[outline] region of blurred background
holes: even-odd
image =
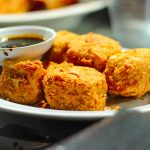
[[[38,25],[47,26],[56,30],[60,30],[64,29],[72,31],[79,33],[86,33],[90,31],[107,34],[110,35],[109,26],[109,20],[107,8],[107,0],[0,0],[0,27],[12,26],[19,25]]]
[[[127,47],[131,48],[136,47],[149,47],[150,45],[149,39],[150,35],[149,25],[150,23],[150,0],[89,0],[0,0],[0,27],[12,26],[19,25],[40,25],[49,27],[55,29],[56,31],[66,29],[77,33],[81,33],[94,32],[104,34],[108,36],[112,37],[120,41],[123,47]]]

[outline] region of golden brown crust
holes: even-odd
[[[0,0],[0,13],[18,13],[25,12],[29,11],[30,7],[29,2],[29,0],[16,0],[18,1],[14,0]]]
[[[150,49],[148,50],[143,49],[144,53],[143,54],[142,49],[135,49],[137,50],[129,51],[129,50],[123,53],[117,54],[113,56],[110,57],[107,63],[107,64],[106,68],[104,72],[107,80],[109,93],[113,95],[119,95],[127,97],[133,96],[134,97],[139,97],[143,96],[146,92],[150,91]]]
[[[150,60],[150,49],[148,48],[137,48],[133,49],[128,49],[124,52],[130,54],[131,55],[138,56],[136,57],[149,58]]]
[[[68,49],[68,42],[78,36],[77,34],[64,30],[60,30],[62,31],[58,31],[54,40],[53,44],[51,48],[46,54],[44,57],[44,59],[48,59],[55,62],[60,63],[64,61],[65,54]]]
[[[106,80],[104,75],[92,68],[75,66],[65,63],[67,64],[58,65],[60,66],[55,69],[49,70],[49,73],[46,74],[43,80],[44,90],[46,98],[51,108],[55,109],[76,110],[103,110],[105,105],[107,88]]]
[[[39,61],[33,61],[35,62],[28,61],[20,62],[13,60],[5,60],[2,74],[0,77],[0,96],[4,98],[17,103],[26,104],[33,104],[41,100],[42,94],[42,79],[46,72],[45,71],[43,68],[42,63]]]
[[[102,72],[104,69],[108,59],[111,55],[121,52],[121,47],[118,42],[112,39],[102,35],[93,33],[87,33],[89,34],[82,35],[77,37],[73,40],[70,41],[68,45],[69,49],[67,51],[66,56],[66,60],[67,62],[75,64],[75,65],[92,67]]]

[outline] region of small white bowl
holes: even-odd
[[[34,34],[41,35],[45,40],[39,43],[27,46],[21,47],[11,48],[11,51],[10,48],[0,48],[0,65],[2,65],[3,60],[7,59],[8,58],[15,58],[23,60],[32,59],[32,60],[36,59],[40,59],[44,53],[46,53],[52,45],[53,40],[56,34],[56,33],[54,30],[47,27],[37,26],[14,26],[12,27],[1,28],[0,31],[0,37],[3,37],[22,34]]]

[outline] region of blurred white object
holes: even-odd
[[[72,27],[77,25],[85,15],[99,10],[106,7],[106,3],[105,0],[92,0],[94,1],[88,0],[80,0],[80,2],[79,3],[64,7],[53,10],[46,10],[40,11],[30,12],[19,14],[6,14],[0,15],[0,27],[3,27],[17,25],[40,25],[50,27],[56,29],[54,30],[61,29],[68,29]]]
[[[6,40],[2,37],[6,37],[12,35],[24,34],[28,34],[33,33],[41,35],[44,39],[46,39],[45,41],[32,45],[21,47],[11,48],[11,50],[10,52],[10,48],[0,48],[0,65],[2,65],[3,60],[7,58],[20,58],[21,60],[32,59],[40,59],[45,52],[48,51],[52,44],[53,38],[54,40],[55,34],[56,34],[54,30],[46,27],[36,26],[13,26],[15,27],[11,27],[1,28],[0,31],[0,35],[2,38],[2,40]]]
[[[149,29],[150,21],[150,0],[109,0],[109,7],[111,23],[113,34],[116,39],[119,40],[124,47],[132,48],[139,47],[150,47],[150,39],[149,41],[150,35],[150,27]]]

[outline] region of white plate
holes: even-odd
[[[97,120],[106,117],[111,117],[115,115],[115,114],[119,112],[115,110],[103,111],[78,111],[60,110],[48,109],[40,108],[18,104],[0,98],[0,111],[4,111],[17,114],[21,114],[29,116],[34,116],[43,118],[47,118],[52,119],[52,118],[56,119],[71,120],[89,120],[87,121],[93,120]],[[111,98],[108,97],[107,101],[111,102],[112,100],[113,104],[118,105],[122,107],[122,111],[128,110],[129,111],[136,111],[141,112],[141,113],[150,111],[150,93],[147,93],[146,95],[141,98],[132,99],[130,98],[123,97],[113,98],[115,99]],[[122,50],[125,51],[126,47]]]
[[[91,120],[95,120],[106,117],[111,117],[115,115],[118,111],[114,110],[106,111],[76,111],[62,110],[46,109],[29,106],[18,104],[8,101],[5,100],[0,98],[0,111],[4,111],[17,114],[21,114],[31,116],[41,117],[44,118],[48,118],[52,119],[52,118],[56,119],[71,120],[86,120],[90,121]],[[146,112],[150,111],[150,93],[147,93],[144,97],[140,98],[133,99],[129,98],[122,97],[114,98],[114,100],[109,98],[108,99],[107,101],[113,101],[113,104],[121,106],[123,111],[125,110],[132,111]],[[125,51],[126,47],[122,50]]]
[[[0,99],[0,110],[3,111],[4,111],[17,114],[21,114],[30,116],[34,116],[38,117],[47,118],[61,119],[70,120],[96,120],[101,118],[114,116],[118,111],[111,110],[109,111],[76,111],[58,110],[48,109],[38,108],[30,106],[22,105],[7,101],[3,99]],[[135,110],[141,112],[145,112],[150,111],[150,94],[146,94],[142,99],[131,99],[127,100],[127,98],[124,98],[124,100],[120,98],[118,104],[125,108],[128,108],[129,111],[131,111]]]
[[[83,17],[85,15],[96,11],[106,7],[106,3],[105,0],[95,0],[91,1],[87,0],[79,0],[81,1],[77,4],[72,5],[57,9],[53,10],[48,10],[31,12],[19,14],[6,14],[0,15],[0,27],[8,26],[13,25],[32,24],[48,26],[55,29],[66,28],[72,27],[72,26],[77,24]]]

